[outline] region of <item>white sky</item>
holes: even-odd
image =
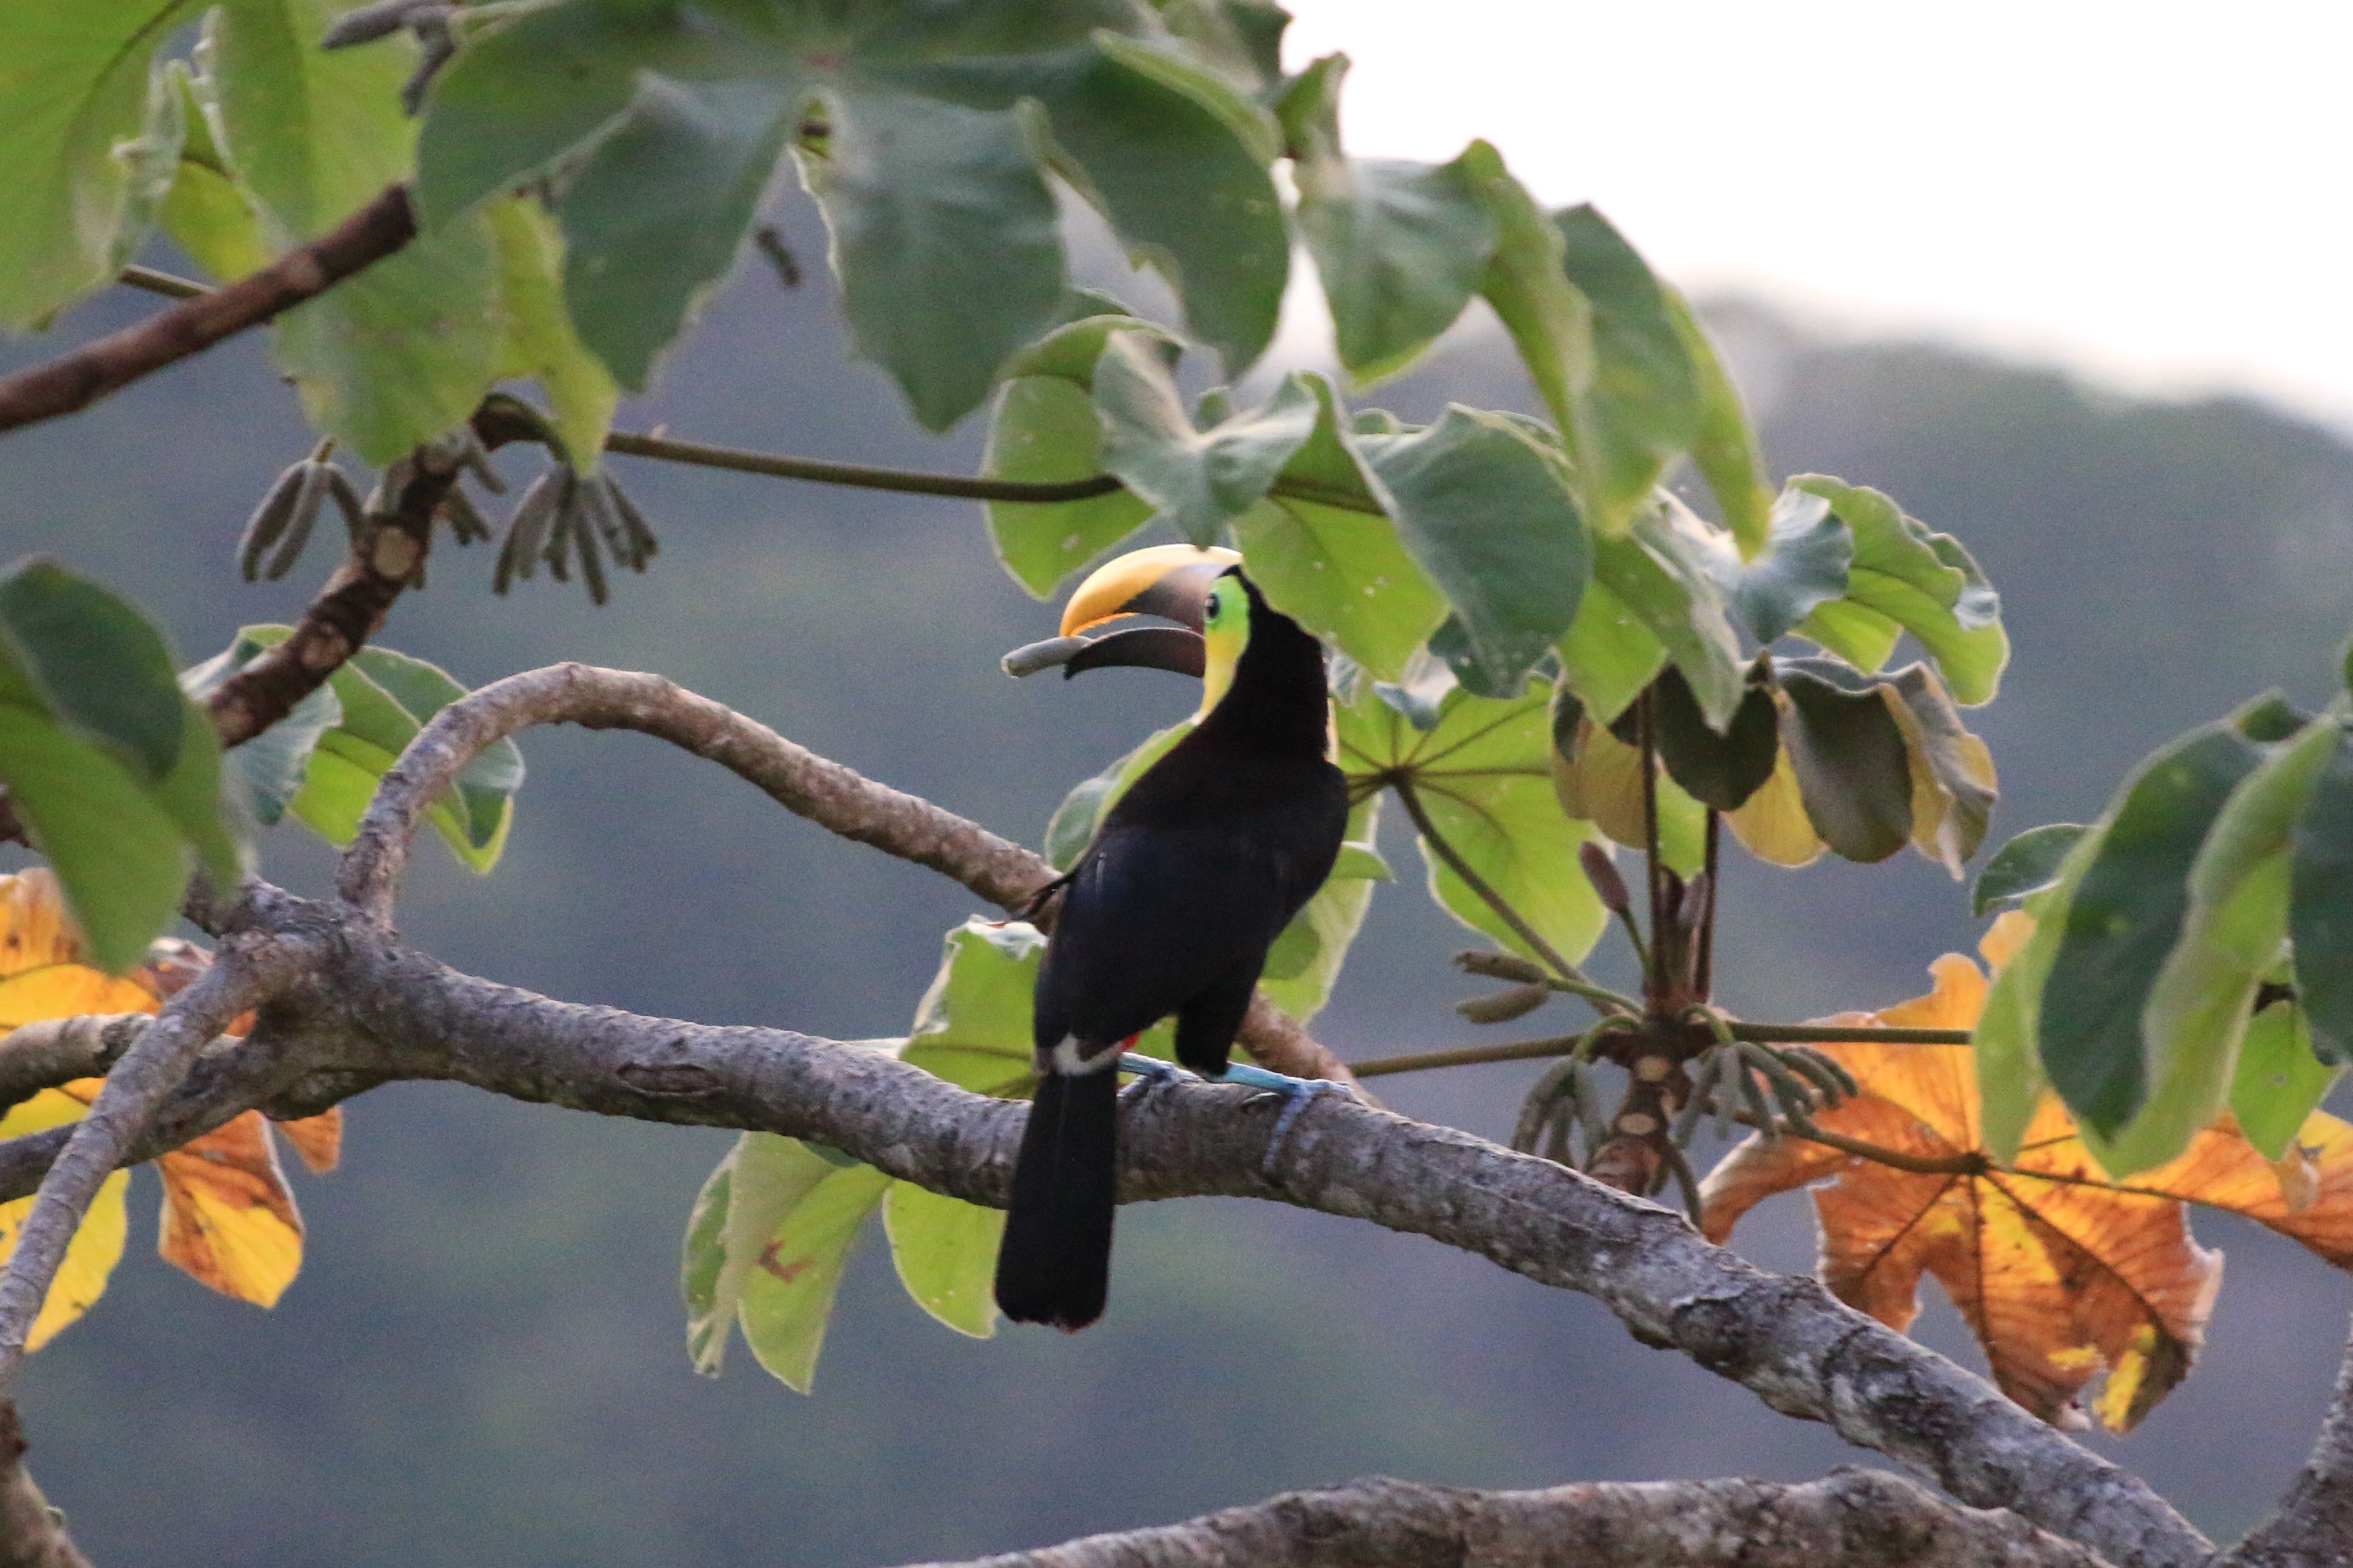
[[[1337,48],[1354,60],[1344,100],[1344,138],[1353,154],[1447,160],[1473,136],[1486,136],[1546,205],[1594,200],[1657,268],[1691,291],[1745,288],[1833,324],[1944,335],[2072,367],[2145,391],[2250,391],[2353,428],[2353,0],[1974,0],[1968,5],[1883,0],[1290,0],[1292,66]]]

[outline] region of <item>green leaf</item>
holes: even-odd
[[[1689,686],[1677,669],[1664,670],[1653,689],[1653,719],[1658,759],[1671,779],[1704,805],[1725,812],[1736,810],[1772,777],[1780,746],[1778,711],[1771,694],[1768,674],[1752,684],[1736,710],[1730,726],[1721,734],[1708,727]]]
[[[320,686],[299,701],[288,714],[267,730],[225,754],[224,786],[240,791],[242,810],[259,827],[276,825],[304,784],[311,758],[322,734],[343,722],[343,708],[331,684]],[[277,631],[281,640],[284,627],[247,628],[220,654],[182,673],[179,682],[191,699],[202,703],[232,676],[239,672],[269,645],[248,635],[256,631]]]
[[[1391,500],[1399,533],[1413,557],[1451,602],[1481,666],[1494,683],[1504,686],[1521,679],[1573,625],[1594,556],[1577,508],[1550,454],[1505,419],[1451,405],[1438,424],[1416,434],[1364,437],[1362,447]]]
[[[1042,853],[1058,870],[1065,870],[1073,865],[1091,841],[1103,815],[1139,775],[1193,728],[1195,721],[1189,718],[1156,732],[1096,775],[1073,787],[1058,806],[1047,827]]]
[[[1736,614],[1760,643],[1769,644],[1799,626],[1817,606],[1846,594],[1854,546],[1850,530],[1821,496],[1791,488],[1772,503],[1765,545],[1744,563],[1731,535],[1710,535],[1711,546],[1704,557],[1711,574]]]
[[[2227,720],[2202,727],[2156,752],[2126,782],[2065,911],[2052,984],[2042,994],[2039,1030],[2042,1064],[2054,1088],[2089,1131],[2112,1139],[2140,1109],[2150,1088],[2142,1046],[2142,1016],[2160,968],[2179,937],[2189,901],[2189,877],[2201,844],[2234,786],[2256,767],[2262,753]]]
[[[976,1338],[992,1337],[998,1315],[993,1293],[995,1267],[1007,1215],[1002,1211],[976,1205],[902,1181],[892,1184],[884,1202],[884,1224],[897,1272],[909,1295],[934,1318],[959,1332]]]
[[[1792,478],[1790,487],[1822,497],[1853,532],[1853,552],[1845,595],[1818,605],[1798,630],[1868,673],[1883,668],[1901,632],[1909,630],[1936,660],[1950,690],[1960,703],[1972,707],[1991,700],[2009,656],[2008,641],[2000,621],[2000,600],[1984,574],[1958,542],[1907,516],[1884,493],[1820,476]]]
[[[343,712],[339,722],[318,737],[302,788],[290,803],[292,814],[339,847],[349,844],[378,784],[424,723],[467,690],[436,666],[394,650],[370,645],[362,648],[329,679]],[[500,858],[512,818],[512,800],[525,775],[521,752],[509,738],[486,748],[461,770],[452,786],[428,807],[427,816],[460,861],[479,872],[488,872]],[[242,627],[238,641],[267,648],[283,641],[291,629],[280,625]]]
[[[496,371],[501,338],[498,255],[489,226],[478,213],[451,222],[276,320],[275,349],[280,364],[294,381],[312,425],[341,438],[370,464],[383,467],[464,422],[491,384]]]
[[[138,611],[98,584],[51,562],[36,558],[0,579],[0,649],[4,649],[55,721],[114,752],[150,784],[171,774],[188,732],[188,703],[177,683],[172,658],[163,637]]]
[[[1588,512],[1598,533],[1622,533],[1672,458],[1692,447],[1699,437],[1703,417],[1696,372],[1664,290],[1641,257],[1592,205],[1584,205],[1557,213],[1553,221],[1564,238],[1563,267],[1590,306],[1594,372],[1585,395],[1578,401],[1574,444]]]
[[[2295,943],[2298,989],[2315,1047],[2322,1060],[2341,1065],[2353,1062],[2353,743],[2340,737],[2313,784],[2292,836],[2289,931]]]
[[[1195,544],[1215,543],[1226,523],[1262,499],[1276,477],[1316,428],[1321,406],[1315,394],[1297,376],[1286,377],[1268,405],[1196,431],[1158,355],[1134,336],[1120,333],[1108,340],[1093,373],[1093,400],[1104,431],[1103,467]]]
[[[20,328],[37,323],[71,300],[108,283],[143,234],[153,207],[171,184],[182,122],[181,105],[154,54],[199,8],[185,0],[80,0],[69,5],[17,4],[0,8],[0,184],[9,192],[6,220],[0,223],[0,325]]]
[[[1046,938],[1024,922],[992,922],[975,918],[947,933],[942,964],[918,1006],[913,1027],[900,1054],[903,1059],[963,1088],[986,1094],[1028,1093],[1032,1073],[1032,995]]]
[[[1379,679],[1397,676],[1446,615],[1446,603],[1416,562],[1388,514],[1390,503],[1372,472],[1335,395],[1323,377],[1305,374],[1297,377],[1316,402],[1315,427],[1285,465],[1267,496],[1232,522],[1233,541],[1245,555],[1250,577],[1271,605],[1335,646]]]
[[[2040,1023],[2042,1000],[2065,928],[2067,913],[2084,873],[2099,849],[2108,826],[2104,821],[2082,832],[2062,859],[2056,878],[2049,886],[2024,895],[2021,909],[2036,921],[2027,942],[1995,976],[1972,1038],[1985,1148],[1997,1161],[2012,1162],[2048,1086],[2041,1051]]]
[[[1594,536],[1594,586],[1607,589],[1621,612],[1632,617],[1685,676],[1711,727],[1728,725],[1745,690],[1745,670],[1738,639],[1726,616],[1723,595],[1707,572],[1703,540],[1706,525],[1654,510],[1638,518],[1630,532],[1616,537]],[[1561,651],[1570,684],[1597,716],[1622,711],[1623,700],[1613,703],[1624,673],[1650,661],[1649,647],[1637,638],[1614,656],[1596,661],[1594,645],[1611,632],[1609,621],[1598,621],[1592,629],[1573,626]]]
[[[1368,910],[1376,883],[1392,879],[1393,874],[1375,847],[1380,800],[1377,795],[1360,802],[1351,813],[1341,854],[1325,883],[1279,935],[1269,954],[1260,986],[1271,1002],[1303,1024],[1311,1020],[1328,999],[1348,952]]]
[[[1560,232],[1506,169],[1499,153],[1487,142],[1473,142],[1456,162],[1471,179],[1496,225],[1495,251],[1481,280],[1480,290],[1502,320],[1557,428],[1571,439],[1577,426],[1576,402],[1594,378],[1594,328],[1590,305],[1569,282],[1563,267],[1565,242]]]
[[[1577,616],[1557,647],[1568,688],[1599,722],[1614,721],[1651,683],[1667,661],[1667,648],[1609,585],[1611,576],[1626,582],[1638,599],[1648,599],[1656,585],[1646,563],[1622,557],[1612,561],[1609,542],[1596,542],[1595,574],[1581,598]]]
[[[2026,830],[2012,837],[1989,859],[1976,881],[1972,895],[1972,913],[1978,918],[2021,905],[2028,898],[2055,884],[2063,860],[2089,829],[2079,824],[2055,823]]]
[[[1103,428],[1092,400],[1093,375],[1105,344],[1113,335],[1148,340],[1165,359],[1175,354],[1175,342],[1158,327],[1124,315],[1092,316],[1060,327],[1014,359],[996,399],[982,465],[984,476],[1045,484],[1093,478],[1103,474]],[[986,506],[992,541],[1006,569],[1035,596],[1044,599],[1066,578],[1149,520],[1152,505],[1122,488],[1084,500],[1040,504],[993,501]]]
[[[862,353],[898,378],[922,424],[943,430],[985,399],[1008,355],[1055,322],[1065,289],[1058,209],[1034,166],[1028,140],[1010,117],[894,93],[862,97],[855,112],[840,112],[831,138],[832,160],[808,162],[810,187],[825,209],[843,283],[843,303]],[[743,188],[742,215],[727,214],[740,234],[760,189],[756,177]]]
[[[596,469],[621,392],[604,364],[583,344],[568,312],[564,293],[564,245],[554,219],[533,198],[518,197],[489,204],[483,210],[496,246],[501,334],[495,373],[501,379],[536,377],[548,395],[550,419],[575,469],[583,474]]]
[[[340,0],[227,0],[207,20],[207,47],[223,132],[238,174],[277,227],[270,240],[279,248],[322,235],[411,170],[415,127],[400,106],[398,92],[415,60],[415,49],[405,38],[363,48],[325,51],[321,39],[345,5]]]
[[[1549,697],[1543,689],[1510,701],[1479,698],[1457,689],[1443,699],[1436,727],[1420,731],[1392,708],[1369,696],[1335,710],[1340,764],[1358,795],[1376,791],[1385,779],[1407,778],[1440,836],[1560,954],[1574,963],[1590,950],[1609,918],[1578,868],[1577,849],[1592,834],[1563,813],[1551,786]],[[1527,946],[1488,906],[1423,844],[1432,895],[1455,918],[1524,953]]]
[[[837,1167],[798,1141],[768,1133],[745,1132],[707,1179],[692,1209],[682,1247],[681,1289],[688,1312],[688,1346],[691,1359],[697,1372],[715,1376],[721,1369],[728,1338],[736,1322],[747,1278],[760,1264],[762,1251],[786,1215]]]
[[[1757,439],[1736,386],[1687,302],[1675,289],[1661,281],[1666,310],[1692,364],[1699,414],[1698,427],[1689,447],[1690,456],[1711,490],[1743,556],[1752,558],[1767,547],[1776,501]]]
[[[157,216],[164,228],[203,271],[218,280],[233,279],[259,269],[271,259],[272,250],[262,236],[260,217],[252,196],[238,181],[225,147],[215,81],[193,76],[184,62],[173,61],[167,68],[181,100],[185,131],[177,170]]]
[[[1825,843],[1842,858],[1869,864],[1883,860],[1904,847],[1913,830],[1913,778],[1905,735],[1874,682],[1855,678],[1823,660],[1788,660],[1775,668],[1785,700],[1780,709],[1780,738],[1791,759],[1809,819]]]
[[[2287,932],[2291,833],[2314,782],[2339,742],[2334,725],[2314,725],[2298,740],[2281,745],[2240,781],[2216,815],[2189,869],[2179,937],[2149,987],[2141,1013],[2140,1046],[2148,1091],[2138,1110],[2111,1139],[2092,1141],[2091,1151],[2111,1175],[2121,1177],[2167,1163],[2224,1109],[2260,982],[2280,958]]]
[[[761,1365],[796,1392],[807,1393],[849,1250],[866,1219],[881,1202],[892,1178],[864,1163],[839,1168],[809,1151],[807,1156],[826,1167],[822,1175],[792,1203],[758,1247],[742,1278],[737,1315],[746,1342]],[[781,1184],[797,1183],[809,1168],[804,1160],[779,1158]],[[738,1164],[736,1203],[749,1204],[754,1173]]]
[[[1217,349],[1230,377],[1256,360],[1272,339],[1288,276],[1291,241],[1269,169],[1281,140],[1268,117],[1221,80],[1169,47],[1130,40],[1106,29],[1095,35],[1096,52],[1077,73],[1053,72],[1032,89],[1046,111],[1058,169],[1104,215],[1135,259],[1158,269],[1181,294],[1188,332]]]
[[[2283,1001],[2262,1009],[2247,1024],[2229,1098],[2230,1109],[2246,1139],[2269,1161],[2282,1159],[2306,1122],[2343,1073],[2343,1067],[2323,1063],[2315,1053],[2301,1008]]]
[[[1289,86],[1279,107],[1300,195],[1297,223],[1316,267],[1332,316],[1339,355],[1356,384],[1365,385],[1402,371],[1457,319],[1478,288],[1496,248],[1499,225],[1481,195],[1476,176],[1463,158],[1444,165],[1383,160],[1350,160],[1342,153],[1338,124],[1338,91],[1349,62],[1337,54],[1316,61]]]
[[[638,0],[563,0],[478,31],[438,82],[420,144],[420,198],[429,222],[552,171],[570,180],[558,204],[568,246],[567,292],[584,339],[625,384],[638,385],[703,289],[731,264],[781,146],[795,135],[807,182],[825,209],[858,350],[894,375],[925,424],[943,428],[979,402],[1010,354],[1060,318],[1064,258],[1057,211],[1038,163],[1042,153],[1109,214],[1120,237],[1179,277],[1191,326],[1241,363],[1271,337],[1288,260],[1282,215],[1263,163],[1272,138],[1263,114],[1171,42],[1137,47],[1096,28],[1141,30],[1144,18],[1110,0],[1057,0],[1050,5],[911,7],[864,0],[822,14],[758,0],[725,12]]]
[[[223,889],[235,887],[242,872],[241,852],[221,821],[219,743],[210,720],[181,692],[164,639],[135,610],[100,587],[50,563],[34,560],[0,579],[0,773],[37,849],[50,861],[99,966],[119,973],[143,959],[148,943],[177,910],[193,859],[200,859]]]

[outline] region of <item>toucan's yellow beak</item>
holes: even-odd
[[[1226,548],[1173,544],[1141,549],[1113,559],[1086,577],[1067,604],[1060,623],[1061,635],[1069,637],[1124,615],[1153,615],[1200,630],[1210,584],[1242,559],[1238,552]]]

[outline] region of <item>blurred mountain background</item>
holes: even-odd
[[[1110,1319],[1081,1338],[1025,1330],[975,1342],[932,1323],[901,1293],[878,1238],[854,1259],[811,1397],[776,1384],[740,1348],[717,1381],[689,1371],[675,1273],[686,1210],[729,1135],[598,1120],[446,1087],[392,1086],[350,1103],[344,1169],[299,1184],[310,1231],[304,1274],[272,1313],[213,1297],[136,1246],[97,1309],[30,1365],[23,1395],[37,1474],[97,1562],[272,1564],[860,1565],[972,1554],[1157,1521],[1369,1472],[1493,1487],[1734,1473],[1795,1479],[1870,1458],[1681,1359],[1638,1346],[1599,1307],[1426,1242],[1269,1205],[1203,1200],[1127,1211]],[[1709,315],[1761,419],[1771,464],[1877,485],[1975,551],[2001,591],[2017,655],[1999,701],[1972,716],[2003,772],[1995,835],[2090,814],[2149,747],[2273,683],[2320,701],[2353,612],[2353,447],[2337,435],[2253,401],[2145,403],[1941,344],[1849,341],[1753,301],[1716,301]],[[428,591],[404,598],[383,638],[476,683],[565,658],[659,670],[860,770],[1034,843],[1063,790],[1193,703],[1180,685],[1146,673],[1013,683],[995,661],[1053,621],[997,567],[975,508],[615,459],[662,539],[662,555],[601,610],[544,577],[493,598],[488,550],[437,552]],[[401,913],[406,936],[456,966],[561,996],[663,1015],[862,1037],[902,1033],[969,895],[936,877],[810,828],[719,771],[639,736],[537,731],[507,858],[488,879],[423,851]],[[332,563],[326,538],[286,584],[241,584],[231,547],[252,501],[310,440],[255,338],[150,379],[86,415],[0,440],[0,559],[44,551],[135,597],[195,661],[247,622],[291,619]],[[2100,1442],[2217,1533],[2248,1525],[2302,1460],[2344,1340],[2347,1279],[2253,1226],[2207,1215],[2199,1229],[2232,1259],[2200,1369],[2130,1439]],[[789,291],[756,263],[743,269],[626,426],[773,450],[970,472],[981,432],[923,437],[878,374],[849,362],[805,205],[786,229],[813,281]],[[1727,1004],[1748,1016],[1798,1017],[1918,994],[1936,953],[1974,944],[1964,889],[1912,856],[1880,867],[1732,868],[1719,965]],[[1409,836],[1384,837],[1401,883],[1383,890],[1318,1035],[1354,1058],[1472,1042],[1448,958],[1469,936],[1428,904]],[[1530,392],[1496,333],[1472,323],[1409,378],[1356,400],[1426,418],[1449,401],[1525,408]],[[1397,1109],[1500,1137],[1535,1068],[1519,1064],[1380,1082]],[[1811,1265],[1810,1206],[1786,1198],[1744,1226],[1742,1249],[1771,1268]],[[0,345],[9,368],[153,309],[121,290],[77,310],[49,338]],[[265,875],[323,891],[331,856],[291,826],[266,841]],[[1972,1366],[1977,1353],[1938,1299],[1923,1332]]]

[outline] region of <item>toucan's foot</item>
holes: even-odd
[[[1271,1180],[1295,1120],[1318,1094],[1340,1088],[1329,1080],[1299,1079],[1247,1065],[1230,1063],[1222,1074],[1208,1082],[1241,1085],[1280,1095],[1286,1101],[1279,1114],[1261,1163],[1261,1175]]]
[[[1185,1081],[1198,1081],[1196,1075],[1170,1062],[1133,1052],[1124,1052],[1117,1064],[1117,1070],[1135,1074],[1136,1080],[1123,1092],[1140,1101],[1164,1085]]]

